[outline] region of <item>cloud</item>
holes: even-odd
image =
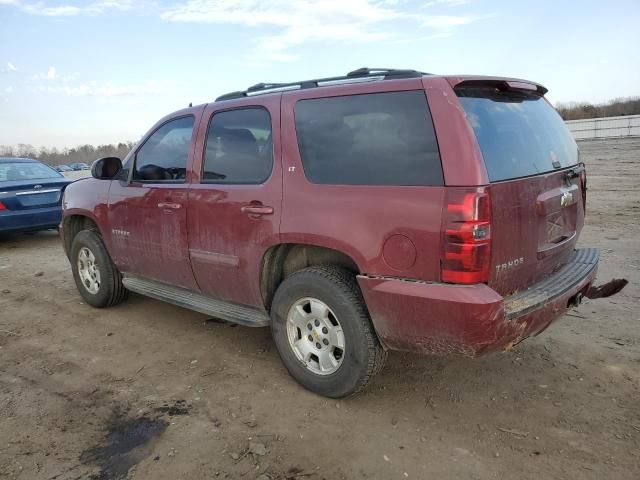
[[[401,0],[324,0],[320,2],[311,0],[188,0],[166,10],[160,15],[163,20],[171,22],[229,24],[250,28],[265,27],[277,30],[272,34],[256,38],[257,50],[254,56],[275,61],[286,61],[295,60],[296,56],[290,49],[308,42],[324,42],[361,43],[404,37],[402,29],[389,27],[390,22],[411,22],[419,26],[435,30],[446,30],[475,22],[476,17],[465,15],[427,15],[422,7],[416,9]],[[465,0],[442,0],[447,4]]]
[[[271,33],[261,34],[254,39],[255,47],[250,58],[268,61],[291,61],[297,58],[295,48],[307,43],[334,42],[343,44],[368,43],[386,40],[409,40],[408,29],[425,29],[417,32],[417,37],[451,35],[452,30],[484,18],[467,14],[451,15],[431,15],[434,8],[445,8],[468,3],[472,0],[433,0],[422,2],[403,0],[189,0],[182,0],[168,6],[155,0],[90,0],[83,2],[76,0],[68,0],[52,5],[48,2],[31,0],[0,0],[0,4],[13,5],[28,14],[46,16],[96,16],[114,12],[134,10],[159,15],[161,19],[170,22],[236,25],[247,28],[260,28]]]
[[[424,7],[439,6],[448,6],[452,7],[469,4],[472,0],[433,0],[424,4]]]
[[[0,0],[0,5],[12,5],[17,7],[24,12],[32,15],[47,16],[77,16],[81,15],[94,16],[100,15],[112,11],[122,11],[131,10],[134,6],[133,0],[121,0],[88,2],[77,2],[73,4],[64,4],[56,6],[48,6],[43,2],[25,2],[18,0]]]
[[[54,66],[50,66],[46,72],[35,74],[32,79],[39,80],[53,80],[58,78],[58,76],[56,72],[56,68]]]
[[[439,15],[434,15],[430,16],[425,16],[420,18],[419,20],[422,25],[439,29],[445,29],[469,24],[478,19],[477,18],[465,16]]]
[[[114,85],[110,83],[100,84],[96,81],[73,86],[68,85],[62,86],[47,86],[41,85],[35,88],[37,91],[46,93],[61,94],[73,97],[125,97],[151,95],[159,94],[162,90],[157,83],[152,81],[138,85]]]
[[[8,61],[5,68],[0,68],[0,73],[13,73],[18,71],[18,69],[13,63]],[[0,0],[1,3],[2,0]]]
[[[139,97],[161,93],[162,90],[156,82],[150,81],[142,84],[124,85],[116,85],[112,83],[100,83],[95,81],[87,82],[78,82],[78,71],[68,75],[60,75],[54,66],[50,66],[46,72],[39,73],[33,76],[32,79],[47,82],[32,86],[32,91],[53,94],[62,95],[70,97]]]
[[[61,81],[64,83],[70,83],[76,80],[79,76],[80,75],[79,72],[74,72],[74,73],[67,75],[65,75],[61,77]]]

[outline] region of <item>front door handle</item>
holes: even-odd
[[[261,205],[246,205],[241,207],[241,211],[248,214],[253,215],[269,215],[274,213],[273,207]]]
[[[178,203],[166,202],[161,202],[157,204],[158,208],[165,209],[170,209],[175,210],[179,209],[183,206],[182,205]]]

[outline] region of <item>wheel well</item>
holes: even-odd
[[[83,230],[93,230],[100,233],[98,226],[91,218],[81,215],[71,215],[73,216],[66,217],[63,222],[63,229],[64,235],[63,239],[66,253],[70,252],[72,242],[76,235]]]
[[[270,310],[272,300],[276,290],[282,281],[295,272],[310,266],[321,265],[335,265],[340,266],[355,274],[359,273],[359,268],[353,259],[340,251],[320,246],[300,244],[280,244],[270,248],[263,257],[260,280],[261,292],[266,309]]]

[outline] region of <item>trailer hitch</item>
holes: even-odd
[[[604,298],[609,297],[618,293],[629,283],[626,279],[614,279],[604,284],[599,286],[591,286],[588,290],[585,295],[588,298],[593,299]]]

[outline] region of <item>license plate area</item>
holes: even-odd
[[[538,243],[537,258],[541,259],[549,256],[569,244],[575,239],[578,219],[578,203],[580,199],[580,193],[577,185],[571,185],[551,189],[542,193],[537,197],[536,206],[539,221],[538,234]]]
[[[16,198],[22,207],[32,207],[58,204],[60,200],[61,190],[57,189],[47,189],[49,190],[36,191],[20,192],[16,193]]]

